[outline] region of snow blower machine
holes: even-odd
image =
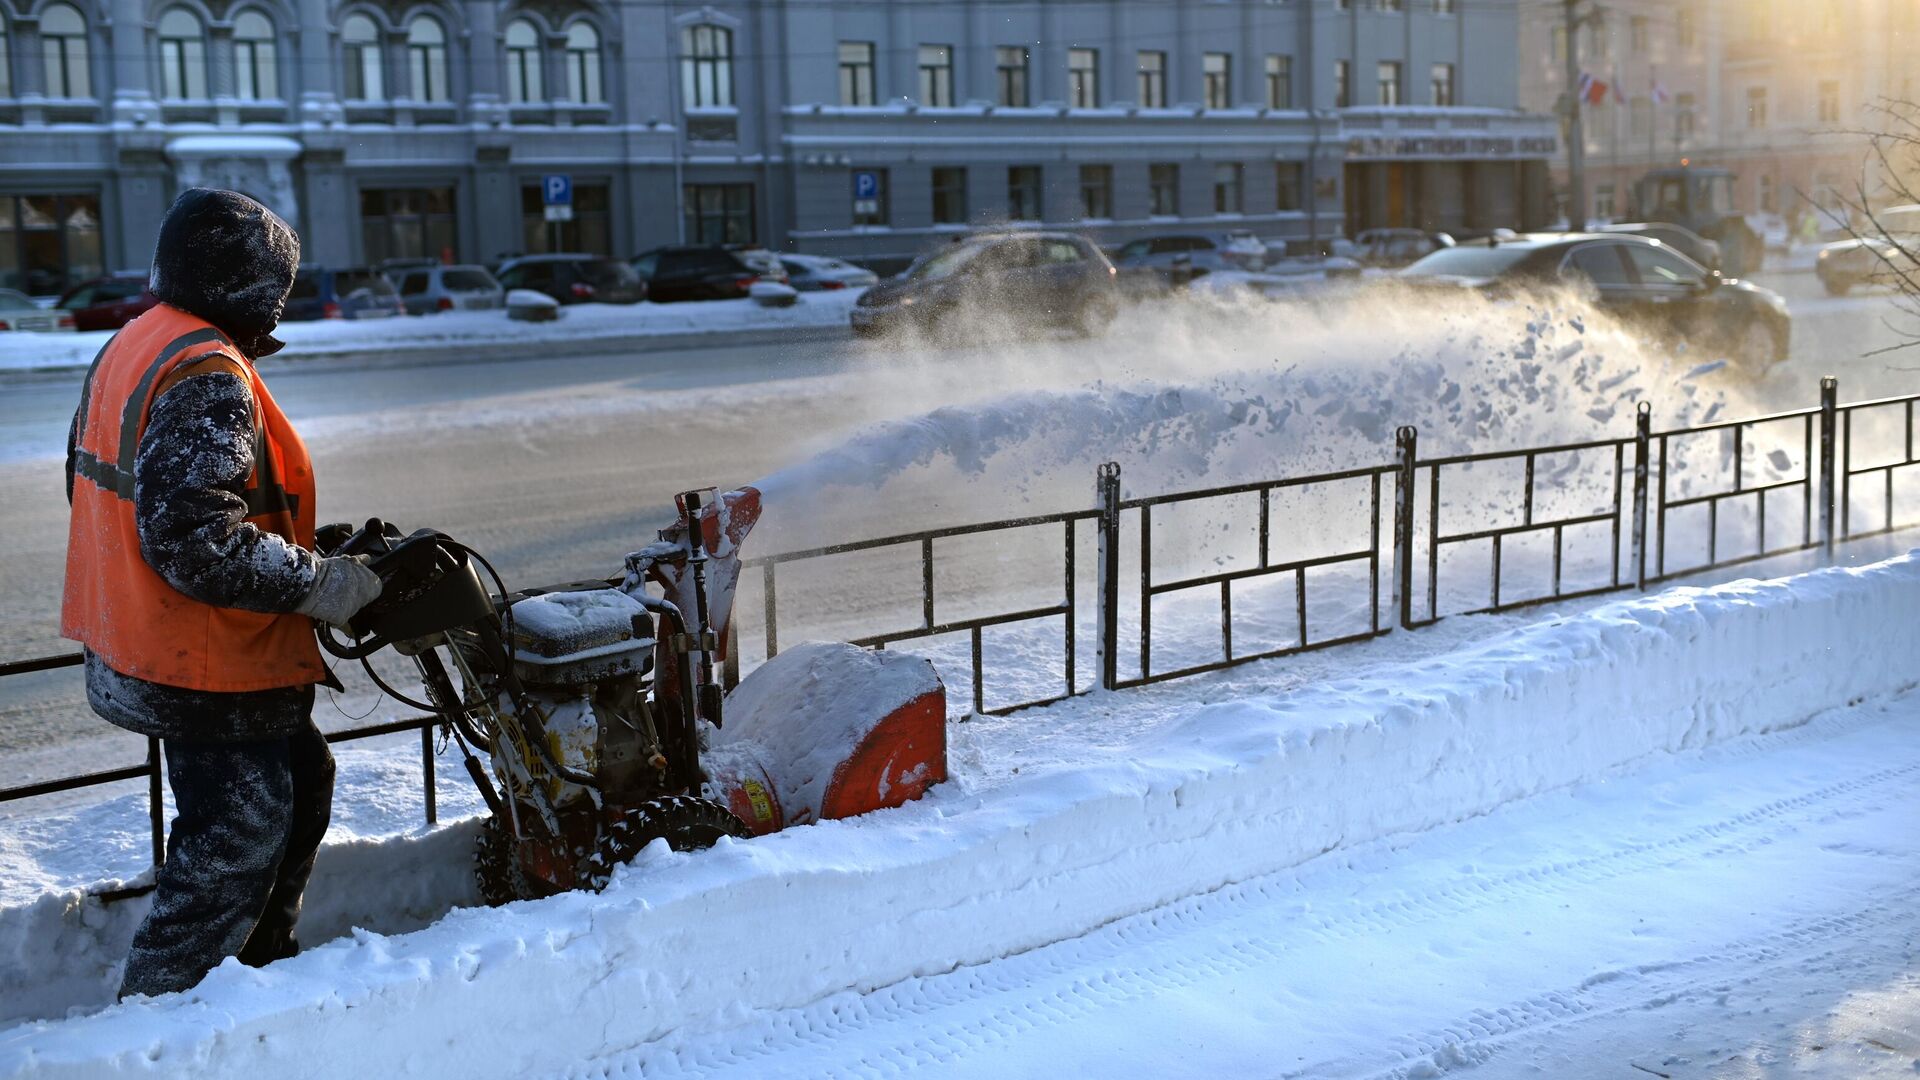
[[[483,556],[443,534],[426,528],[407,535],[376,518],[352,533],[335,525],[316,544],[324,553],[362,555],[385,582],[382,597],[352,620],[350,642],[320,625],[320,643],[337,658],[360,661],[385,694],[436,716],[490,810],[477,842],[476,872],[482,896],[491,904],[606,886],[614,868],[657,839],[682,852],[818,820],[851,816],[908,802],[945,778],[945,689],[927,660],[833,643],[811,643],[777,654],[728,691],[724,687],[741,542],[760,514],[759,491],[747,488],[716,495],[711,488],[678,496],[679,518],[612,577],[511,592]],[[387,646],[415,661],[428,701],[413,700],[384,682],[367,658]]]

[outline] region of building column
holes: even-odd
[[[112,0],[112,24],[109,35],[111,54],[112,117],[115,122],[136,125],[158,122],[159,117],[158,103],[151,85],[151,49],[147,38],[145,5],[139,0]],[[105,96],[100,92],[105,88],[95,83],[96,96]],[[31,55],[38,61],[42,51],[35,48]],[[100,74],[96,63],[94,75]]]
[[[344,113],[334,89],[342,75],[338,68],[332,47],[333,33],[328,16],[328,0],[297,0],[298,37],[297,66],[299,105],[301,123],[309,125],[335,125],[344,122]]]

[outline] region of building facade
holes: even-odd
[[[145,265],[157,223],[174,192],[193,183],[232,187],[260,198],[300,228],[309,260],[339,265],[418,256],[485,262],[513,252],[580,250],[623,256],[674,241],[757,241],[771,246],[866,257],[910,255],[958,229],[1002,221],[1089,229],[1106,242],[1179,224],[1317,241],[1377,225],[1467,228],[1533,224],[1543,216],[1553,121],[1521,111],[1513,51],[1520,0],[1048,0],[734,0],[707,5],[596,0],[0,0],[0,285],[44,294],[104,269]],[[556,173],[571,180],[571,219],[550,222],[541,180]]]
[[[1634,201],[1637,180],[1651,169],[1685,165],[1730,168],[1735,174],[1734,203],[1741,212],[1797,217],[1803,208],[1840,209],[1841,199],[1857,199],[1860,184],[1874,190],[1881,181],[1862,132],[1891,127],[1875,109],[1886,100],[1914,101],[1920,65],[1911,58],[1920,41],[1920,6],[1909,0],[1607,0],[1602,22],[1581,28],[1575,36],[1579,70],[1607,85],[1582,106],[1586,160],[1587,217],[1620,221],[1640,213]],[[1568,104],[1564,63],[1568,41],[1561,0],[1528,0],[1521,10],[1521,104],[1563,118]],[[1564,195],[1567,162],[1555,159],[1555,186]]]

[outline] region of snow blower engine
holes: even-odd
[[[442,533],[424,529],[407,535],[375,518],[349,536],[338,526],[317,538],[323,554],[364,554],[385,583],[382,597],[352,620],[350,643],[320,624],[320,643],[336,657],[360,661],[384,693],[437,716],[491,812],[478,837],[475,874],[489,904],[605,886],[614,868],[657,838],[684,852],[789,826],[901,805],[945,779],[945,688],[925,659],[817,642],[779,653],[725,693],[731,609],[740,572],[739,545],[760,514],[759,491],[745,488],[717,496],[709,489],[681,494],[678,519],[612,577],[510,593],[484,557]],[[388,646],[416,663],[429,700],[415,701],[384,682],[367,658]]]

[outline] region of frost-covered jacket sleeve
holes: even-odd
[[[142,558],[171,586],[192,599],[214,606],[273,613],[291,612],[303,600],[314,582],[315,558],[311,552],[247,522],[244,492],[253,467],[254,413],[249,387],[240,377],[223,371],[190,375],[164,391],[155,400],[134,461],[134,508]]]

